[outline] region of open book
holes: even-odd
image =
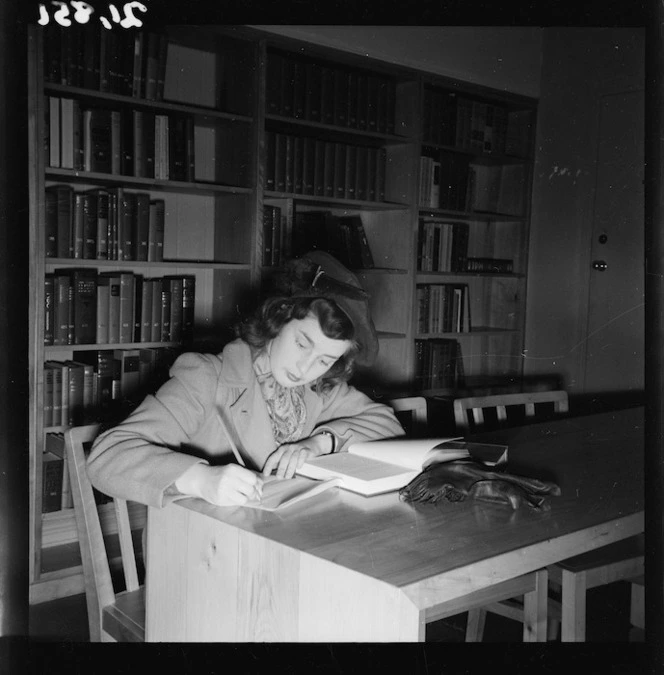
[[[469,458],[480,461],[489,466],[501,464],[507,461],[507,446],[503,445],[470,443],[459,439],[410,439],[400,438],[354,443],[345,452],[321,456],[305,462],[297,472],[298,476],[292,479],[279,479],[271,476],[264,482],[262,501],[248,503],[247,506],[268,510],[287,507],[332,487],[340,487],[367,496],[398,490],[407,484],[426,467],[433,463]]]

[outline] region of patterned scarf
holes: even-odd
[[[254,356],[253,365],[262,394],[266,404],[271,422],[273,435],[277,445],[298,440],[301,436],[306,419],[306,409],[304,401],[304,385],[293,387],[284,387],[277,382],[271,373],[269,351],[265,349],[260,351]]]

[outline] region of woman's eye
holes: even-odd
[[[320,359],[319,362],[323,367],[328,368],[331,366],[331,362],[328,361],[324,359]]]

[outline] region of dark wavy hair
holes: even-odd
[[[338,306],[334,301],[319,297],[273,297],[264,301],[254,314],[237,325],[236,334],[254,349],[262,349],[269,341],[277,336],[285,324],[294,319],[301,320],[311,314],[317,318],[323,334],[330,339],[349,340],[353,346],[342,356],[338,359],[322,377],[312,384],[312,388],[320,392],[328,391],[338,383],[349,380],[354,372],[356,356],[358,352],[358,346],[354,339],[354,328],[350,319]]]

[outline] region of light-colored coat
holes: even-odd
[[[236,340],[225,347],[220,355],[184,354],[177,359],[170,371],[170,379],[153,395],[148,396],[124,422],[100,435],[94,443],[87,467],[92,484],[105,494],[159,507],[181,497],[172,484],[193,465],[199,462],[224,463],[233,455],[219,416],[223,414],[223,422],[248,467],[259,471],[277,446],[272,433],[270,419],[253,369],[250,349],[246,343]],[[314,431],[329,430],[337,438],[337,451],[344,451],[351,442],[403,435],[403,429],[388,406],[377,403],[346,383],[341,383],[326,394],[320,396],[306,386],[304,397],[307,413],[302,439],[310,436]]]

